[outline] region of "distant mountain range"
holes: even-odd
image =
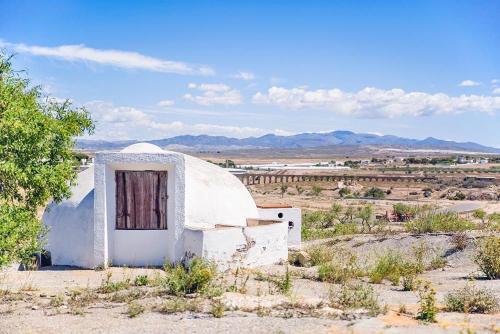
[[[422,149],[462,151],[492,153],[500,153],[500,148],[487,147],[473,142],[459,142],[442,140],[430,137],[422,140],[404,138],[390,135],[381,135],[361,133],[356,133],[349,131],[335,131],[327,133],[305,133],[288,136],[281,136],[270,134],[259,137],[252,137],[240,139],[221,136],[199,135],[184,135],[164,139],[144,141],[165,148],[202,149],[240,149],[273,148],[278,149],[311,148],[333,146],[364,146],[406,149]],[[141,141],[117,141],[85,140],[77,140],[77,148],[88,150],[108,150],[119,149]]]

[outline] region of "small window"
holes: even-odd
[[[142,230],[167,229],[167,171],[115,171],[116,191],[116,229],[127,230]]]
[[[282,212],[279,212],[278,214],[278,218],[280,218],[280,219],[284,217],[282,216],[284,216]]]

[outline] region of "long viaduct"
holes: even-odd
[[[378,182],[408,182],[431,183],[436,183],[439,179],[434,176],[417,176],[395,175],[338,175],[340,174],[332,175],[317,175],[295,174],[284,175],[276,174],[247,174],[235,175],[246,185],[262,184],[281,183],[285,183],[308,182],[312,181],[316,182],[323,181],[329,182],[344,181],[355,181]]]

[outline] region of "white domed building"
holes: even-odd
[[[218,166],[184,154],[164,150],[152,144],[140,143],[129,146],[119,152],[100,152],[96,154],[94,165],[79,174],[76,186],[72,190],[72,196],[61,203],[51,203],[43,216],[43,222],[49,229],[46,249],[50,252],[53,265],[68,265],[89,268],[108,265],[149,266],[159,266],[167,262],[177,262],[200,256],[214,260],[221,266],[253,266],[276,263],[287,259],[288,245],[300,245],[300,209],[285,207],[258,208],[243,183],[236,177]]]

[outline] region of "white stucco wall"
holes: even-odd
[[[94,204],[94,266],[105,264],[129,265],[136,266],[161,265],[166,261],[175,262],[184,255],[182,236],[185,218],[185,179],[184,156],[175,152],[153,153],[143,153],[131,151],[118,153],[106,152],[96,154],[95,165],[95,186],[96,200]],[[120,231],[115,229],[116,209],[116,191],[115,170],[168,170],[167,193],[167,230],[160,230],[145,231],[136,230]]]
[[[194,240],[198,240],[202,239],[202,251],[200,255],[199,248],[190,249],[190,253],[215,261],[221,270],[232,267],[253,267],[261,265],[266,265],[278,263],[282,261],[286,261],[288,257],[287,233],[287,224],[284,222],[267,225],[250,227],[232,227],[190,231],[190,239]]]
[[[195,228],[211,228],[218,224],[225,225],[246,226],[246,218],[258,218],[258,212],[254,201],[247,189],[238,178],[216,165],[184,154],[186,173],[186,217],[185,226]]]
[[[93,220],[94,198],[94,168],[91,167],[78,174],[77,183],[72,189],[72,196],[68,199],[59,204],[53,202],[48,205],[42,217],[42,221],[49,230],[47,237],[47,243],[44,248],[51,252],[52,264],[57,265],[68,265],[82,267],[92,267],[93,263]]]
[[[275,219],[282,220],[288,223],[291,222],[294,224],[289,224],[288,229],[288,246],[293,247],[300,247],[301,243],[301,225],[302,221],[301,210],[300,208],[258,208],[259,217],[263,219]]]

